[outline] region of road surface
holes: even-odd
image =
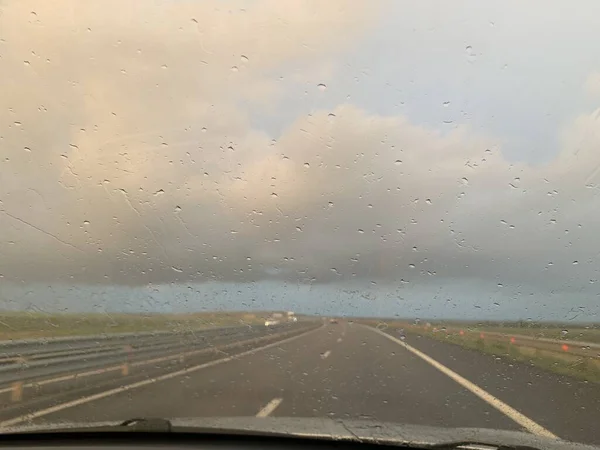
[[[480,427],[511,430],[524,430],[580,442],[600,444],[600,390],[598,385],[578,381],[523,364],[510,362],[453,345],[428,339],[408,336],[403,342],[397,329],[389,329],[379,332],[368,326],[341,321],[337,324],[317,324],[279,338],[242,345],[238,348],[190,359],[182,365],[157,365],[153,371],[88,385],[76,391],[50,394],[46,403],[42,400],[5,407],[0,416],[2,426],[27,423],[115,421],[138,417],[164,417],[169,418],[230,416],[318,417],[379,420],[424,425],[455,427]]]

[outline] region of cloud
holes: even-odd
[[[41,2],[16,2],[4,7],[3,49],[0,70],[9,80],[0,87],[7,108],[0,113],[5,153],[0,190],[0,273],[9,281],[122,284],[279,281],[307,283],[333,283],[354,280],[371,284],[423,284],[457,279],[516,285],[535,284],[550,290],[576,290],[599,277],[594,263],[600,250],[593,234],[600,221],[598,191],[600,159],[598,111],[577,118],[561,131],[562,151],[552,162],[537,166],[510,163],[503,155],[503,138],[461,125],[440,129],[418,125],[405,115],[383,116],[348,103],[297,115],[279,134],[254,126],[263,113],[283,110],[281,76],[293,83],[334,78],[340,69],[332,62],[377,23],[377,8],[348,7],[346,2],[297,2],[257,1],[245,10],[216,2],[129,2],[126,9],[104,1],[96,3],[65,2],[59,7]],[[321,95],[316,82],[310,95]]]
[[[584,87],[585,91],[589,94],[593,96],[600,96],[600,72],[593,72],[589,74],[585,82]]]

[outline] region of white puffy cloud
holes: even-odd
[[[281,112],[282,83],[332,79],[338,71],[334,57],[376,24],[377,9],[366,3],[349,7],[346,2],[254,2],[244,10],[237,3],[205,2],[126,2],[65,2],[15,2],[3,7],[1,72],[8,75],[0,90],[6,108],[0,112],[3,156],[0,191],[0,271],[7,280],[145,284],[175,282],[281,280],[313,283],[356,279],[377,283],[424,283],[434,279],[480,279],[500,284],[538,283],[552,289],[572,290],[598,277],[594,262],[600,250],[593,233],[600,221],[598,191],[600,159],[598,111],[575,119],[561,131],[561,153],[546,165],[511,164],[503,155],[503,139],[463,125],[444,131],[416,124],[404,115],[382,116],[349,103],[298,115],[278,136],[255,125],[262,112]]]
[[[589,94],[593,96],[600,96],[600,72],[593,72],[588,75],[584,85],[585,91]]]

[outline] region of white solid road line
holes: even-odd
[[[153,378],[148,379],[95,394],[60,404],[24,415],[0,422],[0,428],[12,426],[44,416],[63,410],[128,391],[155,383],[191,373],[205,368],[221,364],[227,362],[249,355],[286,343],[315,332],[323,327],[319,327],[288,338],[231,356],[201,364]]]
[[[329,355],[330,357],[331,351],[327,350],[329,351],[327,351],[322,354],[321,353],[321,358],[324,359],[326,359]]]
[[[261,409],[256,415],[256,417],[261,417],[261,418],[269,416],[281,403],[284,400],[281,398],[274,398]]]
[[[371,327],[366,327],[379,334],[402,346],[434,367],[477,396],[489,404],[533,434],[540,436],[558,439],[558,437],[521,413],[481,388],[435,360],[429,356],[399,339],[378,329]]]

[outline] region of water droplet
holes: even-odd
[[[297,231],[302,232],[302,228],[299,226],[297,226],[296,229]]]
[[[310,165],[307,161],[305,164],[304,162],[304,167],[307,168],[311,167],[310,166]]]
[[[475,62],[476,58],[476,55],[472,47],[470,45],[465,48],[467,59],[468,62],[471,63]]]
[[[469,180],[465,177],[463,177],[462,179],[461,177],[461,182],[463,185],[467,185],[469,184]]]
[[[499,288],[503,288],[503,284],[502,283],[498,283],[497,286]]]
[[[178,273],[182,273],[183,271],[182,269],[174,266],[170,267],[172,268],[172,270]]]
[[[398,160],[395,161],[395,164],[398,165],[402,164],[402,161],[398,159]]]
[[[30,64],[31,63],[27,60],[25,60],[24,63],[24,65],[29,66]]]
[[[431,198],[430,200],[429,198],[425,200],[426,204],[431,205],[432,203]]]
[[[325,84],[321,83],[317,85],[317,88],[321,91],[325,91],[327,87]]]
[[[271,197],[274,198],[278,197],[277,193],[273,192],[272,194],[271,192]]]
[[[84,220],[83,223],[83,225],[90,225],[90,221],[86,220]]]
[[[243,63],[247,63],[249,60],[248,56],[242,55],[241,54],[240,59]]]
[[[358,229],[358,232],[362,234],[363,232],[364,234],[364,230],[362,229]]]
[[[238,72],[238,70],[239,70],[237,66],[232,66],[231,69],[232,72]]]
[[[574,262],[573,260],[573,265],[578,265],[579,263],[576,259]]]
[[[159,196],[163,194],[164,194],[164,190],[162,189],[160,189],[154,193],[154,196]]]
[[[15,121],[14,124],[15,126],[19,127],[23,124],[21,122],[17,121]]]
[[[409,264],[409,268],[414,269],[415,268],[415,264],[411,264],[413,263]]]
[[[207,130],[206,127],[202,127],[201,131],[202,133],[206,133]]]
[[[369,208],[373,208],[373,205],[372,204],[368,204],[367,207]]]
[[[182,209],[180,206],[176,206],[174,210],[176,212],[174,213],[179,213]]]
[[[330,201],[329,203],[328,201],[328,207],[330,207],[330,208],[334,206],[334,203]]]
[[[31,152],[31,149],[28,147],[24,147],[24,151],[29,152]]]
[[[450,101],[445,101],[444,103],[443,101],[443,106],[446,107],[448,107],[450,105]]]

